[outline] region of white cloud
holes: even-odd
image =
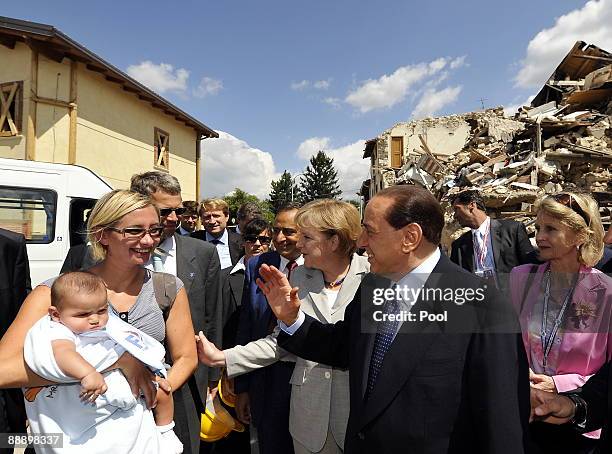
[[[467,57],[467,56],[463,55],[465,56],[458,57],[451,61],[450,66],[451,69],[457,69],[462,67],[466,65],[465,61]]]
[[[524,101],[507,105],[504,109],[504,114],[509,117],[513,116],[518,110],[520,107],[525,106],[529,106],[531,102],[535,97],[535,95],[529,95]]]
[[[405,100],[407,96],[413,92],[413,87],[422,82],[426,82],[428,78],[432,78],[447,68],[454,70],[464,66],[466,57],[462,56],[454,59],[446,58],[439,58],[428,63],[422,63],[400,67],[391,74],[385,74],[377,79],[370,79],[364,82],[357,88],[349,93],[345,99],[346,102],[363,113],[378,109],[389,108]],[[449,76],[445,70],[437,82],[433,79],[428,82],[435,85]]]
[[[529,42],[525,58],[521,63],[521,67],[515,78],[515,85],[522,87],[529,87],[542,86],[564,57],[577,41],[584,41],[588,44],[594,44],[606,50],[612,49],[612,0],[590,0],[582,8],[574,10],[556,19],[555,23],[552,27],[542,30]]]
[[[297,155],[302,159],[306,160],[321,150],[334,159],[334,165],[338,173],[338,178],[343,199],[358,199],[356,193],[360,190],[362,182],[368,178],[369,168],[369,160],[362,159],[365,144],[365,140],[360,140],[348,145],[337,148],[330,148],[331,139],[327,137],[313,137],[302,142],[298,148]]]
[[[326,90],[331,86],[331,79],[328,79],[324,80],[320,80],[313,83],[313,86],[315,89]]]
[[[132,65],[127,68],[127,73],[132,77],[145,85],[154,91],[161,94],[168,92],[184,93],[187,89],[187,84],[189,76],[189,71],[183,68],[174,69],[172,65],[165,63],[156,64],[147,60],[136,65]]]
[[[193,92],[194,96],[199,98],[203,98],[209,95],[215,95],[223,89],[223,81],[208,77],[203,77],[201,80],[199,85],[195,88]]]
[[[302,159],[307,160],[313,155],[315,155],[318,151],[327,149],[331,140],[327,137],[313,137],[304,141],[300,144],[296,153],[298,157]]]
[[[202,197],[222,196],[232,191],[237,187],[260,198],[267,198],[270,190],[270,182],[280,176],[276,171],[275,165],[271,154],[251,146],[244,141],[219,130],[219,139],[207,139],[202,141],[203,156],[202,161],[202,176],[201,191]]]
[[[421,97],[412,113],[412,117],[416,118],[416,119],[430,116],[439,111],[444,107],[455,102],[462,89],[462,86],[457,86],[453,87],[448,87],[438,91],[432,88],[426,89]]]
[[[329,105],[333,107],[335,109],[339,109],[341,106],[341,99],[334,97],[327,97],[323,99],[323,101],[324,103]]]
[[[307,80],[303,80],[299,82],[292,82],[290,86],[291,89],[295,91],[301,91],[307,88],[310,84],[311,83]]]

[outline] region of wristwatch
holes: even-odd
[[[575,393],[566,393],[562,395],[564,395],[572,400],[575,406],[575,410],[573,418],[568,422],[573,425],[579,429],[585,429],[586,425],[587,415],[587,403],[579,394]]]

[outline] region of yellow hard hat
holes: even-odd
[[[203,441],[210,442],[214,442],[229,435],[232,430],[242,432],[246,429],[239,421],[235,420],[221,404],[217,395],[211,400],[210,395],[207,400],[205,413],[201,415],[200,437]]]
[[[225,369],[224,369],[221,375],[218,386],[218,393],[221,401],[230,407],[235,408],[236,396],[233,389],[233,381],[228,378]]]

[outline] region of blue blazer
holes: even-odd
[[[245,273],[241,310],[236,339],[237,345],[246,345],[251,341],[266,337],[269,333],[270,322],[273,314],[263,293],[256,285],[256,279],[260,277],[259,268],[263,264],[279,267],[281,259],[277,252],[268,252],[249,260]],[[267,368],[254,371],[235,378],[235,393],[249,392],[251,413],[255,426],[259,425],[260,419],[263,413],[263,407],[279,399],[285,401],[288,405],[290,390],[289,380],[292,368],[283,367],[272,365]],[[270,374],[276,374],[279,382],[287,383],[287,393],[277,391],[267,393],[266,380],[270,380]]]

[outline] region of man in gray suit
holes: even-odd
[[[209,243],[175,233],[184,210],[182,202],[180,184],[174,176],[158,171],[152,171],[132,176],[130,190],[149,196],[160,212],[164,232],[158,249],[162,252],[153,256],[151,262],[147,267],[156,271],[161,271],[175,275],[183,281],[188,295],[192,320],[195,332],[204,331],[216,345],[221,346],[222,324],[220,262],[216,248]],[[206,401],[207,385],[215,386],[219,378],[218,370],[208,368],[200,364],[186,386],[174,391],[176,433],[185,447],[185,452],[197,453],[199,449],[199,425],[202,402]]]

